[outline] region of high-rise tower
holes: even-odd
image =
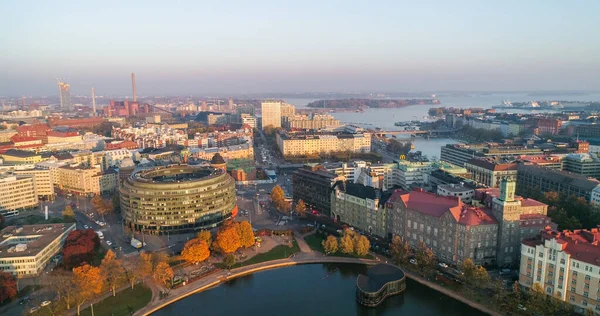
[[[72,109],[71,97],[70,92],[70,85],[61,81],[58,81],[59,92],[60,106],[61,109],[68,110]]]
[[[95,92],[94,88],[92,88],[92,102],[93,112],[93,116],[96,116],[97,115],[96,111],[96,107]]]
[[[131,73],[132,82],[133,96],[133,100],[134,102],[137,101],[136,87],[135,74],[136,73]]]
[[[282,101],[265,101],[261,103],[262,119],[262,128],[264,129],[265,127],[270,125],[275,128],[281,127],[281,107]]]

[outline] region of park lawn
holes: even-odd
[[[300,248],[295,240],[293,240],[293,245],[290,247],[286,245],[279,245],[267,252],[258,254],[245,261],[240,262],[235,264],[232,269],[253,264],[274,260],[287,258],[296,253],[300,252]],[[222,262],[217,265],[222,268],[226,268]]]
[[[311,249],[311,250],[323,253],[325,253],[325,251],[322,245],[322,241],[325,240],[320,236],[316,234],[311,234],[313,235],[306,236],[304,239]],[[374,259],[374,257],[370,254],[368,254],[362,257],[360,257],[354,254],[346,254],[339,251],[338,252],[334,254],[330,254],[329,256],[345,257],[355,258]]]
[[[116,297],[111,296],[101,302],[94,305],[94,315],[109,315],[120,316],[118,315],[128,316],[147,305],[150,301],[152,296],[151,290],[147,287],[141,284],[137,284],[134,289],[129,288],[121,292],[117,293]],[[81,315],[91,315],[91,308],[81,311]]]

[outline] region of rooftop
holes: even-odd
[[[40,155],[35,153],[35,152],[19,150],[15,149],[9,149],[2,155],[5,155],[15,157],[26,158],[39,156]]]
[[[594,228],[589,230],[578,230],[570,231],[566,230],[559,232],[551,229],[548,227],[540,233],[540,235],[534,238],[523,240],[522,243],[528,246],[534,247],[539,245],[543,245],[545,241],[554,239],[557,243],[562,245],[562,250],[566,253],[570,255],[572,259],[588,263],[593,265],[600,266],[600,247],[599,243],[600,239],[600,232],[598,228]]]
[[[53,224],[27,225],[19,227],[15,226],[9,226],[0,231],[0,258],[6,258],[28,256],[34,256],[45,248],[50,242],[54,240],[70,228],[75,226],[74,222],[67,224]],[[19,244],[26,244],[26,249],[22,251],[15,251],[14,245],[15,246]],[[22,241],[25,239],[31,239],[28,241]]]

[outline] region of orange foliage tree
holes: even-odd
[[[165,262],[159,262],[155,268],[153,274],[154,279],[166,287],[167,286],[169,281],[171,281],[174,276],[174,273],[171,267]]]
[[[104,284],[104,280],[100,268],[85,264],[81,266],[73,269],[73,283],[76,289],[76,294],[77,314],[80,315],[80,308],[83,303],[101,293]],[[92,308],[93,310],[93,303]]]
[[[241,246],[247,248],[255,244],[255,238],[253,230],[251,224],[247,221],[243,221],[239,223],[238,224],[238,232]]]
[[[198,264],[196,263],[202,262],[207,259],[210,255],[208,244],[203,240],[198,238],[194,238],[189,241],[185,244],[184,248],[180,256],[189,263]]]
[[[12,274],[0,271],[0,303],[1,303],[8,299],[11,299],[17,295],[17,286],[16,281]]]
[[[216,239],[216,243],[219,249],[224,253],[231,253],[235,251],[241,247],[240,238],[236,225],[228,224],[222,227],[217,234]]]
[[[122,261],[118,259],[112,250],[109,249],[101,263],[100,267],[102,275],[112,291],[114,297],[116,295],[116,288],[124,282],[125,278],[125,272]]]

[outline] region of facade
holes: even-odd
[[[549,223],[547,216],[547,205],[534,200],[528,199],[523,201],[515,197],[516,184],[512,181],[502,180],[500,187],[500,196],[496,197],[492,199],[492,212],[499,223],[498,227],[497,244],[498,245],[496,263],[500,266],[511,266],[515,265],[519,258],[519,250],[521,240],[534,236],[539,232],[529,229],[523,222],[532,221],[534,226],[539,221]]]
[[[133,172],[129,178],[125,179],[120,187],[120,194],[122,215],[125,224],[135,230],[155,234],[179,233],[190,232],[215,227],[225,220],[236,216],[238,211],[236,203],[235,181],[225,171],[211,167],[202,167],[186,165],[170,165],[165,167],[157,167]]]
[[[106,174],[96,167],[90,167],[65,165],[58,168],[57,177],[54,184],[60,189],[77,195],[88,196],[92,196],[99,195],[103,193],[107,193],[115,190],[117,181],[117,175],[112,175],[112,171]]]
[[[413,186],[418,185],[424,185],[426,182],[426,175],[430,169],[430,162],[414,162],[403,160],[398,161],[397,180],[396,184],[405,190],[410,190]]]
[[[294,105],[286,103],[282,103],[281,106],[281,118],[284,119],[290,117],[292,117],[296,115],[296,110]]]
[[[261,126],[263,129],[267,126],[271,125],[275,128],[277,127],[281,127],[281,119],[282,115],[281,111],[282,101],[265,101],[261,103],[261,114],[262,112],[261,121]]]
[[[465,185],[455,184],[449,184],[445,185],[437,185],[437,194],[441,196],[453,196],[459,198],[462,202],[469,203],[472,201],[474,195],[475,189],[468,187],[463,186]]]
[[[34,164],[42,161],[43,160],[40,154],[33,152],[13,149],[9,149],[1,155],[2,159],[3,159],[4,163],[13,164]]]
[[[347,134],[343,133],[335,134],[318,134],[308,135],[293,133],[278,132],[276,138],[278,147],[283,156],[291,156],[310,155],[346,151],[358,153],[366,153],[371,152],[371,134],[365,133]]]
[[[556,135],[560,133],[562,126],[562,121],[558,119],[550,118],[542,118],[544,119],[539,119],[537,122],[537,130],[539,135]]]
[[[9,226],[3,229],[0,233],[0,271],[10,273],[18,278],[35,277],[39,275],[43,270],[52,257],[60,252],[66,238],[70,232],[76,229],[76,223],[70,224],[55,224],[27,225],[19,227],[13,226]]]
[[[341,126],[340,121],[335,119],[332,115],[318,115],[316,114],[311,117],[304,115],[296,115],[284,118],[284,127],[291,129],[321,129],[331,127],[336,127]]]
[[[54,184],[53,173],[48,169],[39,168],[34,168],[19,170],[15,170],[13,174],[17,175],[32,176],[34,181],[35,192],[38,199],[54,200],[55,193],[54,190]]]
[[[12,129],[3,129],[5,130],[0,130],[0,143],[6,143],[10,142],[12,137],[16,135],[18,135],[17,131]]]
[[[357,278],[357,283],[356,296],[358,303],[365,306],[372,307],[379,305],[388,297],[393,295],[402,294],[406,288],[405,274],[401,269],[396,266],[388,264],[378,264],[369,268],[366,275],[360,274]]]
[[[293,173],[293,199],[295,204],[301,199],[312,209],[327,216],[331,216],[331,193],[335,182],[341,178],[335,174],[328,172],[319,166],[311,165],[306,165],[305,167],[297,170]]]
[[[542,192],[548,192],[553,191],[566,196],[574,195],[578,197],[582,197],[588,201],[592,201],[592,191],[600,185],[600,181],[584,176],[563,171],[559,171],[533,165],[525,164],[519,164],[517,167],[518,172],[517,185],[517,191],[519,194],[526,195],[533,190],[538,190]]]
[[[516,181],[517,175],[517,167],[515,163],[499,163],[489,159],[484,159],[474,158],[467,161],[464,165],[467,171],[471,173],[471,179],[480,184],[490,187],[498,187],[502,179],[506,179],[512,181]]]
[[[521,146],[495,146],[480,144],[464,145],[466,144],[448,144],[448,145],[441,147],[441,153],[440,160],[448,162],[458,166],[463,167],[467,161],[473,158],[501,158],[506,157],[513,158],[522,155],[534,155],[543,153],[541,148],[532,148]]]
[[[70,85],[66,83],[58,81],[58,85],[59,91],[60,109],[63,110],[71,110],[72,108],[70,89]]]
[[[192,156],[196,158],[206,160],[210,160],[218,152],[226,161],[236,159],[254,159],[254,147],[249,143],[244,143],[246,144],[233,145],[221,147],[203,148],[191,148],[191,152]]]
[[[32,176],[24,175],[17,175],[5,172],[0,174],[0,213],[3,214],[10,211],[28,209],[34,209],[38,204],[38,200],[35,189],[34,179]]]
[[[49,144],[64,143],[81,143],[82,141],[82,136],[77,132],[64,132],[50,131],[47,135],[47,143]]]
[[[582,313],[586,310],[591,310],[595,314],[600,313],[600,247],[598,243],[600,239],[599,229],[567,231],[559,232],[547,228],[540,235],[534,238],[523,240],[521,246],[521,258],[519,278],[519,285],[529,288],[535,283],[539,283],[547,295],[561,300],[574,306],[576,311]]]
[[[387,220],[385,202],[389,196],[389,193],[364,185],[342,181],[338,181],[334,186],[331,195],[331,217],[338,222],[346,223],[362,231],[379,236],[385,237],[387,230]]]
[[[470,258],[477,264],[486,265],[495,263],[496,253],[496,242],[498,223],[488,209],[471,207],[465,204],[455,197],[446,197],[437,195],[419,190],[408,192],[400,191],[394,192],[386,204],[388,219],[388,229],[392,235],[397,235],[414,247],[423,242],[432,249],[438,260],[447,262],[458,263]]]
[[[409,192],[401,191],[394,192],[386,204],[388,218],[387,222],[388,230],[391,235],[398,235],[415,247],[422,241],[428,245],[440,260],[448,262],[459,263],[469,258],[479,265],[514,266],[518,262],[521,240],[535,236],[544,227],[553,225],[546,215],[548,206],[538,201],[522,198],[514,195],[514,182],[502,181],[500,189],[476,190],[475,196],[482,199],[486,207],[471,207],[454,196],[442,196],[417,190]]]
[[[563,170],[566,171],[583,175],[588,177],[599,178],[600,176],[600,160],[596,154],[580,153],[582,154],[570,154],[566,155],[562,161],[563,163]]]
[[[241,114],[241,121],[243,125],[247,125],[251,127],[252,128],[257,128],[258,126],[256,117],[250,114]]]

